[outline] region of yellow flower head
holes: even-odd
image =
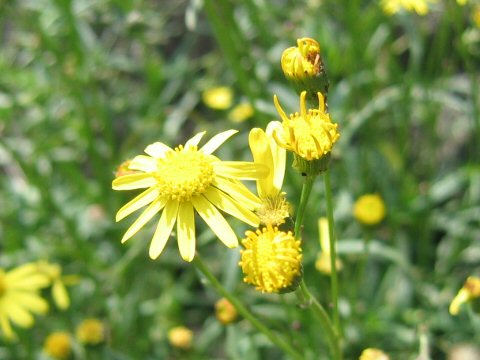
[[[473,10],[472,17],[472,19],[474,23],[477,28],[480,28],[480,5],[476,5]]]
[[[32,326],[34,322],[33,314],[45,314],[48,310],[48,304],[39,294],[39,290],[50,285],[50,280],[46,275],[38,271],[36,264],[32,263],[28,263],[7,272],[0,268],[0,326],[6,338],[14,340],[16,336],[11,326],[11,322],[23,328],[28,328]]]
[[[67,359],[70,357],[72,350],[72,346],[71,339],[69,334],[64,332],[54,332],[47,337],[44,344],[44,352],[48,355],[54,359],[63,360]]]
[[[312,77],[317,75],[320,73],[321,69],[320,44],[315,40],[310,38],[301,38],[297,40],[297,47],[291,47],[284,50],[281,59],[281,67],[286,77],[290,79],[297,79],[307,77]]]
[[[279,292],[287,290],[291,287],[295,286],[302,273],[301,261],[302,257],[301,253],[300,240],[295,239],[291,231],[287,232],[280,231],[277,227],[268,226],[255,231],[246,231],[246,238],[241,241],[245,249],[241,250],[241,260],[239,264],[245,276],[244,281],[255,286],[257,290],[264,292]]]
[[[328,218],[323,217],[318,220],[319,233],[320,247],[322,251],[318,255],[315,265],[316,269],[321,272],[330,275],[332,269],[331,265],[330,250],[330,240],[329,231]],[[337,258],[336,261],[336,269],[341,271],[342,265],[341,260]]]
[[[104,324],[99,320],[94,318],[86,319],[79,324],[76,329],[76,337],[80,343],[88,345],[97,345],[105,341],[105,328]]]
[[[365,225],[374,225],[380,223],[384,219],[386,212],[385,205],[382,198],[377,194],[367,194],[362,196],[355,202],[353,210],[353,214],[356,219],[361,223]]]
[[[254,112],[254,110],[251,104],[247,102],[244,102],[237,105],[230,111],[228,116],[229,120],[230,120],[235,123],[239,123],[243,122],[253,116]]]
[[[126,232],[122,239],[122,243],[128,240],[159,212],[162,212],[150,245],[149,254],[152,259],[157,258],[163,250],[173,230],[174,225],[177,224],[177,237],[180,254],[185,261],[190,261],[194,258],[196,242],[194,212],[195,210],[223,243],[230,248],[238,246],[238,241],[234,232],[218,209],[223,211],[253,226],[257,226],[259,222],[258,216],[252,211],[260,205],[260,200],[245,187],[239,180],[254,180],[267,176],[268,169],[257,164],[237,161],[222,161],[212,154],[219,146],[237,131],[231,130],[216,135],[201,148],[197,147],[205,132],[199,133],[182,145],[173,149],[160,142],[149,145],[145,150],[148,156],[142,155],[135,157],[129,165],[130,169],[139,171],[139,173],[122,176],[113,180],[112,187],[117,190],[147,189],[125,205],[117,213],[115,221],[119,221],[144,206],[148,206]]]
[[[337,130],[337,124],[332,123],[329,115],[326,111],[324,97],[319,91],[318,95],[319,106],[318,109],[309,109],[307,112],[305,101],[306,93],[304,90],[300,96],[300,113],[291,114],[288,118],[280,105],[278,99],[275,94],[274,100],[275,106],[282,120],[281,127],[275,128],[273,135],[278,145],[288,150],[293,152],[301,158],[307,161],[311,161],[318,160],[330,153],[334,144],[340,136]]]
[[[222,298],[216,302],[215,307],[215,313],[217,318],[222,324],[227,325],[234,322],[237,319],[238,315],[236,310],[232,303],[225,298]]]
[[[437,2],[434,0],[381,0],[381,6],[386,14],[391,15],[400,12],[401,10],[405,10],[409,12],[415,12],[420,15],[424,15],[428,13],[429,9],[429,4]]]
[[[269,174],[266,178],[257,180],[257,191],[262,203],[257,211],[261,224],[279,225],[285,222],[283,220],[289,216],[289,205],[285,198],[285,194],[281,192],[285,172],[286,154],[285,150],[277,145],[273,137],[273,132],[279,123],[277,122],[270,122],[267,127],[266,132],[259,128],[253,128],[249,134],[249,144],[255,163],[265,166],[269,169]]]
[[[171,345],[176,348],[186,350],[190,348],[192,344],[193,332],[187,328],[183,326],[178,326],[169,330],[168,335],[168,339]]]
[[[213,109],[220,110],[224,110],[229,108],[232,104],[233,96],[233,92],[231,88],[227,87],[217,87],[204,91],[202,94],[202,99],[205,104],[209,107]]]
[[[389,357],[382,350],[374,348],[366,348],[362,353],[359,359],[360,360],[389,360]]]
[[[461,305],[476,299],[480,299],[480,278],[472,276],[468,277],[463,286],[450,304],[449,311],[451,315],[456,315],[459,313]]]

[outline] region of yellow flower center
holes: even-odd
[[[245,232],[247,237],[242,241],[245,249],[241,251],[242,256],[240,265],[245,276],[244,281],[256,286],[257,290],[265,292],[277,292],[293,284],[297,276],[300,276],[301,266],[301,254],[300,241],[295,239],[291,232],[286,233],[278,230],[277,227],[268,226],[255,232],[249,231]]]
[[[286,218],[290,216],[289,209],[289,205],[285,198],[285,193],[280,193],[275,196],[261,197],[261,206],[257,210],[257,215],[259,216],[261,224],[268,225],[280,225],[284,223]]]
[[[173,150],[166,153],[165,157],[158,160],[156,178],[158,187],[161,194],[171,200],[175,200],[183,202],[190,200],[192,196],[199,195],[206,191],[211,185],[214,179],[215,175],[213,167],[213,157],[204,154],[198,151],[196,147],[190,147],[186,149],[181,145]]]
[[[5,273],[4,272],[1,268],[0,271],[0,297],[4,295],[6,291]]]

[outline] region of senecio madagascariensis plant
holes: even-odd
[[[389,360],[389,359],[388,355],[381,350],[376,348],[368,348],[364,350],[363,351],[361,355],[360,354],[359,360]]]
[[[260,200],[243,185],[239,180],[255,180],[268,176],[268,169],[264,166],[250,162],[234,161],[222,161],[211,153],[238,131],[230,130],[216,135],[201,148],[197,146],[206,132],[200,132],[185,143],[173,149],[160,142],[153,143],[144,150],[147,155],[137,155],[128,165],[129,170],[137,171],[137,173],[124,175],[113,180],[112,186],[113,190],[123,190],[146,189],[139,195],[122,207],[116,214],[116,222],[145,206],[148,206],[126,232],[122,239],[122,243],[128,240],[159,212],[161,213],[149,250],[150,257],[155,260],[162,252],[176,224],[178,245],[181,257],[189,263],[194,258],[196,241],[194,212],[196,211],[223,243],[230,248],[238,246],[238,240],[233,230],[218,209],[227,213],[254,227],[259,225],[259,217],[252,211],[260,205]]]
[[[353,209],[353,214],[356,219],[361,223],[365,225],[370,226],[375,225],[379,223],[384,219],[386,212],[385,204],[383,200],[379,194],[366,194],[359,197],[355,203]]]
[[[428,13],[430,4],[438,2],[435,0],[382,0],[381,5],[385,13],[391,15],[400,12],[401,10],[405,10],[409,12],[415,12],[420,15],[425,15]]]
[[[274,129],[273,135],[278,145],[295,154],[295,160],[294,167],[301,172],[310,175],[315,175],[326,170],[331,152],[333,146],[340,136],[337,130],[338,125],[331,122],[330,115],[326,112],[325,99],[321,92],[317,93],[319,105],[318,109],[306,109],[306,90],[300,94],[300,113],[297,112],[288,116],[282,108],[276,95],[274,97],[274,104],[282,120],[282,124]]]
[[[270,293],[277,292],[287,292],[295,289],[302,275],[301,254],[300,240],[296,239],[290,231],[287,232],[281,231],[277,228],[269,225],[255,231],[246,231],[246,238],[241,241],[245,249],[241,250],[241,260],[239,264],[245,276],[244,281],[255,286],[257,290]]]
[[[480,312],[480,278],[473,276],[468,277],[463,286],[450,304],[449,311],[451,315],[456,315],[460,312],[460,308],[463,304],[471,302],[473,306],[474,311]]]

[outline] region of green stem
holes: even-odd
[[[252,324],[255,328],[266,336],[273,343],[294,359],[298,360],[302,360],[303,356],[297,352],[294,348],[283,339],[275,334],[269,329],[253,314],[245,307],[237,297],[225,289],[217,279],[210,271],[203,261],[198,253],[196,253],[193,263],[202,274],[206,277],[217,292],[230,301],[237,311],[240,314]]]
[[[334,328],[326,311],[323,307],[310,292],[307,286],[303,280],[299,286],[300,292],[297,291],[297,295],[302,295],[302,303],[312,308],[312,310],[317,317],[326,333],[329,341],[334,359],[338,360],[342,360],[342,354],[340,348],[339,337],[336,333]]]
[[[312,175],[308,175],[305,177],[305,181],[302,188],[301,197],[296,216],[294,232],[297,239],[301,238],[301,234],[300,234],[307,203],[313,186],[314,181],[316,176]]]
[[[333,304],[333,317],[335,328],[340,337],[341,332],[339,315],[338,306],[339,292],[338,285],[338,278],[336,266],[336,242],[334,226],[333,206],[332,201],[332,194],[331,190],[330,175],[328,169],[324,174],[325,193],[326,201],[327,215],[329,227],[330,256],[331,264],[331,288]]]

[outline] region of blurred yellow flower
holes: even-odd
[[[178,326],[169,330],[168,334],[168,338],[169,342],[173,347],[186,350],[192,347],[193,332],[189,329],[183,326]]]
[[[38,261],[37,263],[38,271],[46,275],[50,279],[52,286],[52,296],[54,301],[56,305],[59,309],[63,310],[67,309],[70,305],[70,301],[66,287],[68,285],[73,285],[77,283],[79,279],[77,275],[72,275],[62,276],[62,270],[60,266],[56,264],[50,263],[46,261]]]
[[[321,69],[320,46],[316,40],[309,38],[301,38],[297,40],[297,47],[292,47],[288,48],[282,53],[281,62],[282,69],[286,77],[290,79],[298,79],[315,76],[319,74]]]
[[[364,350],[359,358],[359,360],[389,360],[389,357],[382,350],[374,348],[368,348]]]
[[[459,291],[451,303],[449,309],[450,315],[456,315],[459,313],[461,305],[476,299],[480,299],[480,278],[473,276],[468,277],[463,286]]]
[[[223,110],[227,109],[232,105],[233,97],[233,92],[231,88],[227,87],[216,87],[211,89],[205,90],[202,94],[202,99],[205,104],[209,107],[213,109],[219,110]]]
[[[278,122],[270,122],[267,127],[266,132],[259,128],[253,128],[249,134],[249,144],[255,163],[265,166],[269,169],[269,173],[266,178],[257,180],[257,192],[261,200],[261,205],[257,211],[261,223],[267,225],[279,225],[285,222],[283,220],[289,216],[289,205],[285,198],[285,194],[281,192],[285,172],[286,154],[285,150],[277,145],[272,135],[274,130],[279,124]]]
[[[462,6],[466,4],[468,1],[469,0],[457,0],[457,3]]]
[[[472,15],[472,19],[474,23],[477,28],[480,28],[480,5],[474,7]]]
[[[309,109],[307,112],[305,100],[306,93],[305,91],[300,94],[300,113],[291,114],[288,118],[280,105],[276,94],[274,100],[275,106],[282,119],[281,126],[277,126],[274,131],[273,135],[278,145],[288,150],[293,152],[300,157],[308,161],[317,160],[330,153],[334,144],[340,136],[337,130],[337,124],[332,123],[329,115],[326,111],[324,97],[319,91],[318,96],[319,105],[318,109]]]
[[[126,160],[119,165],[115,172],[115,177],[118,177],[130,174],[134,174],[138,172],[136,171],[128,169],[131,162],[131,159],[127,159],[129,160]]]
[[[12,329],[10,321],[23,328],[28,328],[32,326],[34,322],[33,314],[45,314],[48,310],[48,304],[39,294],[39,290],[50,285],[50,280],[46,275],[38,271],[36,264],[32,263],[28,263],[6,272],[0,267],[0,325],[6,338],[15,340],[16,336]]]
[[[54,332],[47,337],[45,341],[43,349],[45,353],[54,359],[60,360],[64,360],[69,358],[71,354],[72,350],[72,344],[71,339],[69,334],[64,332]]]
[[[99,320],[95,318],[89,318],[84,320],[77,326],[76,331],[76,337],[80,343],[88,345],[97,345],[105,341],[105,327],[103,323]]]
[[[238,246],[238,241],[234,232],[218,209],[223,211],[252,226],[257,226],[259,222],[258,216],[252,211],[260,205],[260,200],[238,180],[256,180],[268,175],[268,168],[250,162],[232,161],[222,161],[212,154],[215,150],[237,131],[229,130],[216,135],[199,150],[198,144],[206,132],[199,133],[182,145],[173,149],[160,142],[149,145],[145,150],[148,156],[140,155],[134,158],[128,167],[140,173],[122,176],[113,180],[112,188],[116,190],[128,190],[148,188],[122,207],[116,214],[117,222],[144,206],[148,206],[126,232],[122,239],[122,243],[128,240],[158,213],[162,213],[150,245],[149,254],[152,259],[157,258],[163,250],[173,230],[175,223],[177,223],[177,237],[180,254],[184,260],[190,262],[194,258],[196,241],[194,212],[195,210],[224,244],[231,248]]]
[[[420,15],[424,15],[428,13],[429,9],[429,4],[438,2],[435,0],[381,0],[381,5],[385,13],[391,15],[400,12],[401,10],[405,10],[409,12],[413,11]]]
[[[251,104],[246,102],[237,105],[230,111],[228,117],[231,121],[235,123],[239,123],[243,122],[253,116],[254,112],[254,110]]]
[[[216,302],[215,307],[215,311],[216,317],[219,321],[221,323],[225,325],[232,323],[237,319],[238,315],[238,314],[235,308],[230,301],[225,298],[221,298]]]
[[[302,257],[300,244],[300,240],[295,239],[292,232],[284,232],[275,227],[267,225],[261,229],[257,229],[256,232],[250,231],[246,231],[246,238],[241,241],[245,249],[241,250],[241,260],[239,264],[245,276],[244,281],[255,286],[257,290],[264,292],[282,292],[292,290],[296,285],[302,274],[302,270],[301,261]]]
[[[328,219],[324,217],[321,217],[318,222],[319,232],[320,247],[321,251],[318,255],[315,265],[316,269],[321,272],[330,275],[332,269],[331,265],[330,250],[330,239],[329,234]],[[342,265],[341,260],[337,258],[336,261],[336,269],[341,271]]]
[[[356,219],[361,223],[365,225],[374,225],[380,223],[384,219],[386,212],[385,204],[382,198],[377,194],[366,194],[358,198],[354,205],[353,210],[353,214]]]

